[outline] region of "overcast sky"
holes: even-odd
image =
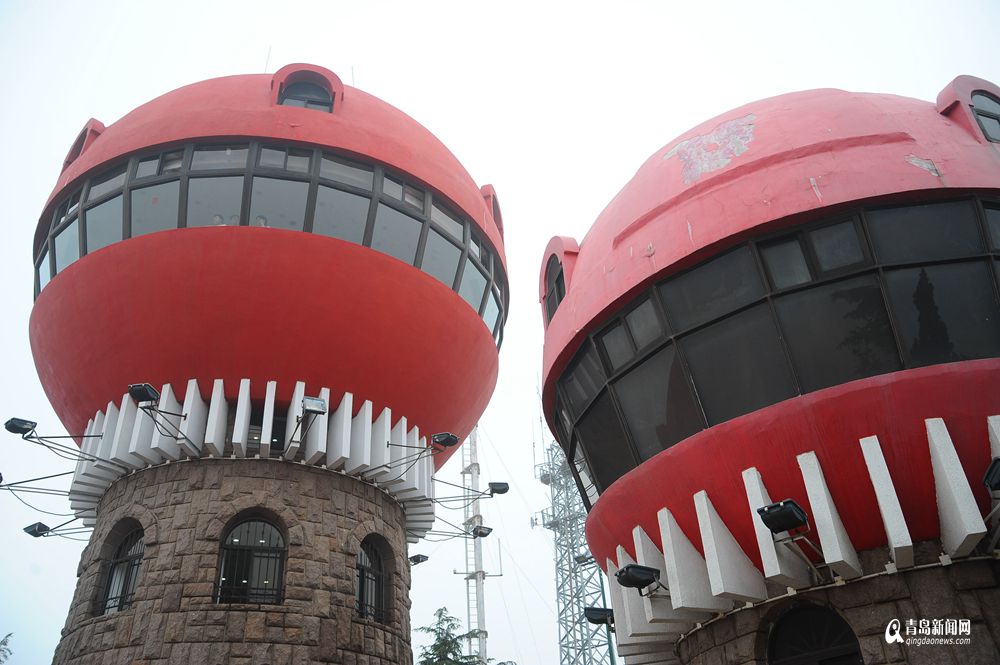
[[[529,528],[529,516],[547,505],[546,489],[534,479],[533,466],[549,436],[540,429],[538,396],[542,335],[536,292],[541,253],[551,235],[583,236],[598,214],[647,157],[685,130],[731,108],[779,93],[822,87],[897,94],[930,100],[959,73],[1000,81],[997,31],[1000,3],[989,1],[683,3],[676,2],[562,3],[406,2],[52,2],[5,0],[0,5],[0,60],[6,68],[5,102],[0,109],[6,158],[0,160],[0,185],[8,212],[0,228],[0,287],[3,297],[3,371],[0,375],[0,420],[15,415],[37,420],[42,433],[62,433],[37,380],[26,335],[32,296],[31,235],[72,141],[90,116],[109,125],[139,104],[179,86],[212,77],[275,70],[291,62],[313,62],[405,111],[432,131],[454,152],[478,184],[492,183],[499,195],[504,219],[512,301],[496,394],[481,423],[484,480],[510,480],[512,492],[484,504],[485,522],[496,529],[487,542],[487,569],[498,573],[497,551],[502,549],[504,576],[486,582],[490,656],[529,665],[558,663],[551,539],[547,531]],[[0,634],[14,631],[12,664],[49,663],[75,586],[75,571],[83,543],[55,538],[32,539],[19,529],[39,519],[53,526],[62,519],[28,510],[7,492],[0,494]],[[465,581],[451,571],[465,565],[461,541],[413,546],[432,559],[413,570],[412,625],[426,625],[442,604],[465,622]],[[0,471],[8,482],[71,469],[70,464],[1,432]],[[64,498],[36,502],[56,514],[69,511]],[[457,455],[441,477],[458,480]],[[418,633],[413,643],[415,660],[426,638]]]

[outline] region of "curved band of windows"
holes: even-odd
[[[738,246],[653,286],[587,339],[557,383],[557,433],[587,503],[627,471],[661,451],[703,429],[800,394],[906,368],[1000,355],[1000,204],[966,199],[859,211],[852,216],[810,224]]]
[[[507,279],[499,260],[475,225],[451,211],[434,193],[385,173],[383,167],[350,160],[317,149],[253,143],[227,146],[192,144],[157,154],[138,157],[91,178],[82,188],[56,206],[49,234],[36,257],[36,297],[53,277],[82,256],[122,240],[175,228],[236,225],[310,232],[366,246],[413,265],[457,292],[483,319],[499,346],[507,311]]]

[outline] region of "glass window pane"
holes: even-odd
[[[141,178],[153,176],[157,174],[159,162],[159,157],[157,156],[141,160],[138,162],[135,175],[136,178]]]
[[[122,226],[123,208],[121,195],[85,211],[86,228],[87,252],[90,253],[116,242],[122,240]]]
[[[477,233],[473,231],[470,237],[470,241],[469,254],[476,257],[476,258],[480,258],[481,254],[481,241]]]
[[[410,186],[405,186],[403,193],[403,201],[408,204],[415,207],[420,210],[423,210],[424,193],[420,190]]]
[[[573,363],[560,380],[562,386],[572,412],[579,415],[593,397],[604,385],[606,381],[597,359],[595,352],[588,346],[578,353]]]
[[[885,272],[888,291],[900,340],[912,366],[918,366],[1000,355],[1000,313],[995,296],[992,273],[987,262],[970,262],[898,270]]]
[[[49,261],[48,252],[43,250],[40,262],[36,270],[39,286],[39,293],[47,284],[51,278],[51,269]]]
[[[825,272],[864,262],[865,258],[855,224],[851,222],[843,222],[811,231],[809,235],[819,266],[820,270]]]
[[[244,177],[240,176],[218,178],[193,178],[189,180],[188,190],[187,227],[238,225],[242,200]]]
[[[324,154],[320,167],[320,173],[321,177],[368,190],[372,190],[373,174],[370,168],[330,156]]]
[[[605,391],[596,401],[577,426],[577,433],[589,459],[599,487],[603,491],[621,476],[636,466],[636,462],[627,441],[621,424],[614,409],[609,393]]]
[[[612,371],[616,371],[630,361],[634,355],[631,343],[624,326],[620,324],[615,324],[612,328],[602,334],[599,339],[601,345],[610,363]]]
[[[573,466],[586,499],[592,507],[599,497],[599,492],[593,480],[593,474],[590,469],[589,465],[583,455],[580,445],[577,442],[574,446]]]
[[[791,374],[766,302],[685,337],[681,342],[709,424],[713,425],[793,396],[795,392]]]
[[[284,169],[286,153],[284,149],[278,149],[265,147],[261,149],[259,157],[259,167],[268,168]]]
[[[161,174],[164,174],[181,170],[183,163],[183,151],[175,151],[163,155],[161,170]]]
[[[663,331],[652,300],[647,300],[627,314],[625,318],[634,341],[638,349],[644,348],[661,337]]]
[[[646,359],[614,384],[614,389],[633,440],[641,460],[646,460],[668,447],[701,430],[703,426],[699,409],[693,398],[682,367],[672,344]]]
[[[403,194],[403,184],[387,176],[383,180],[383,193],[398,200],[402,200]]]
[[[1000,249],[1000,210],[996,209],[986,208],[985,212],[991,247],[995,250]]]
[[[92,180],[90,186],[87,199],[89,201],[94,200],[121,187],[124,184],[126,167],[123,165],[97,177]]]
[[[312,151],[297,149],[289,149],[286,166],[287,170],[292,171],[306,173],[310,172],[310,166]]]
[[[80,202],[81,196],[81,191],[77,190],[70,198],[68,204],[68,214],[71,215],[78,210]]]
[[[79,234],[78,221],[73,221],[54,238],[54,245],[56,269],[56,274],[60,273],[68,266],[79,258]]]
[[[459,291],[459,295],[476,311],[479,311],[483,295],[487,286],[488,280],[473,263],[470,259],[467,258]]]
[[[157,231],[168,230],[178,227],[179,180],[133,190],[131,194],[131,237],[136,237]]]
[[[978,110],[984,110],[995,114],[1000,115],[1000,102],[999,102],[991,96],[983,93],[974,93],[971,97],[972,105]]]
[[[895,371],[901,368],[892,332],[879,285],[872,274],[813,288],[776,299],[775,304],[781,327],[804,391],[811,391],[874,375]]]
[[[461,257],[461,249],[446,239],[434,229],[430,229],[428,233],[421,268],[425,272],[439,280],[449,288],[452,288]]]
[[[369,198],[319,185],[312,232],[360,244],[362,244],[366,227],[369,207]]]
[[[303,230],[309,183],[256,176],[253,180],[249,221],[251,227],[272,228],[291,230]]]
[[[877,255],[882,263],[934,260],[965,256],[982,252],[982,247],[973,201],[956,201],[945,203],[939,203],[868,211],[869,227]]]
[[[688,272],[673,278],[659,287],[668,315],[677,330],[682,330],[725,314],[762,296],[764,292],[749,246],[745,246],[712,260]]]
[[[454,238],[460,242],[464,242],[464,224],[456,219],[448,212],[434,203],[431,210],[431,219]]]
[[[807,283],[811,280],[810,272],[797,237],[767,245],[761,245],[760,250],[762,257],[775,288],[780,289]]]
[[[225,169],[245,168],[246,164],[248,151],[246,147],[201,147],[194,150],[191,166],[192,170]]]
[[[494,330],[500,311],[497,297],[495,291],[491,291],[487,300],[483,316],[484,321],[491,332]]]
[[[422,222],[383,204],[379,204],[377,211],[371,246],[372,248],[412,265],[415,258]]]
[[[991,141],[1000,142],[1000,120],[993,117],[980,114],[976,114],[983,128],[985,136]]]

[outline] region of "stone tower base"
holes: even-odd
[[[276,460],[203,458],[151,467],[120,478],[108,489],[99,506],[96,527],[78,568],[79,581],[53,663],[80,665],[276,665],[318,663],[408,665],[412,662],[409,619],[409,574],[402,507],[373,485],[324,469]],[[216,602],[221,543],[229,528],[246,517],[264,518],[282,531],[287,549],[281,604],[224,604]],[[377,533],[384,543],[385,622],[360,617],[355,608],[357,557],[362,539]],[[119,612],[103,613],[110,562],[121,539],[141,526],[144,550],[131,605]]]
[[[768,665],[772,631],[787,612],[809,605],[830,608],[846,621],[857,638],[863,662],[867,665],[898,663],[937,665],[1000,665],[1000,561],[986,557],[975,560],[959,560],[943,567],[938,558],[941,549],[938,543],[921,543],[915,547],[917,569],[870,577],[842,585],[800,593],[732,612],[697,629],[678,641],[677,651],[682,663],[689,665]],[[967,644],[909,644],[886,641],[886,632],[889,622],[898,619],[905,639],[908,620],[917,621],[917,634],[908,637],[923,638],[919,631],[919,620],[953,619],[969,621],[969,634],[960,636]],[[881,571],[889,557],[885,550],[862,552],[862,561],[866,575]]]

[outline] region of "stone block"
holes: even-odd
[[[885,641],[884,636],[871,635],[859,637],[858,639],[863,661],[867,665],[880,665],[886,662],[885,656],[882,648]]]
[[[895,605],[891,603],[862,606],[843,610],[842,615],[858,636],[875,635],[883,635],[887,625],[893,619],[898,618]]]
[[[957,562],[948,567],[948,575],[954,587],[960,590],[986,588],[995,588],[997,582],[991,562],[982,561]]]

